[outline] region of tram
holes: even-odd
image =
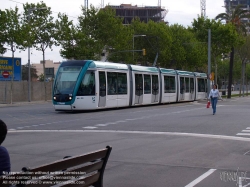
[[[56,75],[53,86],[53,103],[55,110],[68,110],[72,111],[77,110],[91,110],[109,108],[125,107],[143,105],[189,101],[192,101],[206,98],[207,75],[204,73],[181,71],[170,69],[134,65],[88,60],[75,60],[73,61],[66,61],[61,64]]]

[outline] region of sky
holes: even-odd
[[[166,0],[161,2],[161,6],[168,10],[165,20],[169,22],[170,25],[175,24],[186,26],[192,25],[193,19],[196,19],[201,13],[200,4],[200,0]],[[71,19],[75,20],[81,13],[80,9],[81,5],[84,5],[84,1],[76,0],[43,0],[47,6],[51,7],[52,12],[55,18],[59,12],[67,14]],[[225,12],[224,4],[224,0],[206,0],[206,16],[210,19],[214,18],[220,13]],[[138,0],[134,1],[128,0],[104,0],[104,6],[108,5],[112,5],[129,4],[140,6],[158,6],[158,0]],[[0,9],[2,10],[12,8],[14,9],[15,6],[19,7],[20,11],[23,10],[22,6],[26,3],[37,3],[41,0],[1,0]],[[59,53],[60,47],[53,47],[53,51],[46,49],[45,54],[45,60],[52,60],[55,62],[61,62],[65,60],[61,57]],[[31,53],[30,60],[31,64],[38,63],[42,60],[42,51],[37,51],[33,48],[31,48]],[[28,50],[24,51],[16,51],[15,56],[17,57],[21,57],[23,65],[28,63]],[[88,4],[91,4],[96,7],[101,7],[101,0],[89,0]],[[10,51],[9,51],[4,54],[5,57],[11,57],[12,55]]]

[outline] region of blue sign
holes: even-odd
[[[14,70],[14,81],[21,81],[21,58],[14,58],[14,64],[12,61],[12,57],[0,57],[0,81],[10,81],[12,80],[13,72],[13,68]],[[4,78],[2,73],[7,71],[9,74],[8,78]]]

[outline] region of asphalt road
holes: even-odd
[[[7,123],[9,130],[8,136],[3,145],[9,150],[12,164],[12,171],[19,171],[23,166],[33,167],[60,159],[68,155],[77,155],[103,148],[108,144],[113,147],[104,175],[104,187],[150,187],[154,186],[171,187],[207,187],[216,186],[220,187],[239,186],[250,186],[250,116],[249,112],[250,106],[250,98],[244,98],[236,98],[219,102],[216,115],[212,115],[212,109],[206,109],[206,102],[200,102],[149,106],[97,111],[70,113],[72,112],[56,112],[50,102],[10,105],[0,106],[0,118]]]

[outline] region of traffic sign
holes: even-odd
[[[212,73],[209,75],[210,80],[213,81],[214,79],[214,72],[210,72]]]
[[[8,71],[4,71],[3,70],[2,75],[4,78],[8,78],[9,76],[9,72]]]

